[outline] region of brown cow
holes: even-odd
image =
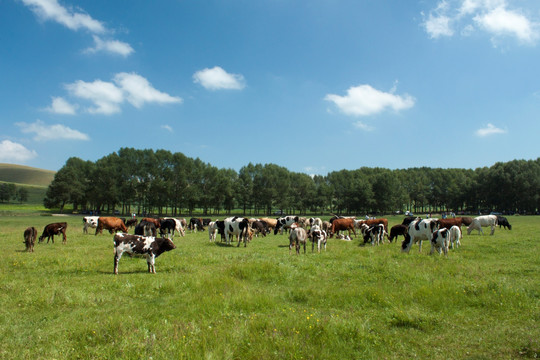
[[[454,225],[459,227],[460,229],[462,225],[463,225],[461,216],[456,218],[453,218],[439,219],[439,228],[445,228],[449,229]]]
[[[156,227],[156,229],[159,229],[161,225],[161,223],[160,219],[154,218],[150,218],[146,217],[142,219],[141,222],[144,221],[153,223]]]
[[[473,218],[469,217],[461,217],[462,223],[465,226],[470,226],[473,220]]]
[[[260,220],[265,222],[267,225],[269,230],[272,230],[276,228],[277,224],[277,219],[267,218],[261,218]]]
[[[390,231],[389,241],[392,242],[394,238],[397,240],[398,235],[402,235],[404,236],[406,235],[408,231],[408,227],[407,225],[399,224],[394,226],[393,226]]]
[[[357,227],[359,228],[362,224],[367,224],[370,228],[371,226],[380,224],[384,225],[384,229],[388,234],[388,220],[385,218],[378,218],[378,219],[358,220],[356,222]]]
[[[47,244],[52,237],[52,243],[54,243],[54,235],[58,235],[58,234],[62,233],[63,237],[63,244],[66,244],[67,240],[66,233],[67,224],[66,222],[63,222],[59,223],[53,223],[46,225],[41,236],[40,235],[39,240],[40,244],[44,239],[44,237],[48,237]]]
[[[35,241],[37,237],[37,231],[35,227],[28,227],[24,232],[24,237],[25,241],[24,242],[26,246],[26,251],[30,252],[34,252],[34,247]]]
[[[356,237],[356,235],[354,227],[354,219],[352,218],[342,218],[340,219],[335,219],[332,223],[330,238],[332,238],[334,234],[335,234],[340,231],[348,230],[350,236],[351,229],[353,233]]]
[[[98,220],[98,226],[97,224],[95,235],[99,234],[98,233],[102,234],[102,230],[104,229],[108,230],[111,234],[114,232],[121,231],[126,233],[129,231],[128,230],[124,223],[122,219],[115,217],[99,217]]]

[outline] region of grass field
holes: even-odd
[[[123,256],[119,265],[119,275],[113,275],[112,235],[83,235],[81,217],[12,216],[0,218],[0,241],[4,247],[0,286],[0,358],[11,359],[405,359],[488,359],[535,358],[540,355],[540,237],[540,217],[509,217],[513,231],[497,229],[494,236],[464,235],[461,248],[450,251],[449,256],[429,256],[430,245],[425,242],[421,254],[415,244],[409,254],[401,254],[400,244],[385,244],[379,247],[359,246],[359,241],[329,240],[327,252],[289,255],[287,236],[283,235],[256,238],[245,248],[209,242],[207,232],[175,237],[177,248],[156,259],[156,275],[148,274],[144,258]],[[38,243],[34,253],[24,253],[23,232],[27,226],[36,226],[41,234],[44,225],[59,221],[69,222],[67,245]],[[389,217],[390,225],[401,222],[402,217]]]

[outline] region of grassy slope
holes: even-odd
[[[51,183],[54,177],[55,171],[39,169],[20,165],[8,164],[0,163],[0,181],[18,184],[32,185],[46,187]]]
[[[125,256],[120,261],[120,275],[113,276],[112,235],[82,235],[81,217],[28,217],[2,218],[0,238],[4,248],[0,273],[0,324],[0,358],[139,358],[278,359],[423,358],[446,359],[471,358],[479,359],[533,357],[540,349],[540,277],[539,243],[536,234],[540,224],[540,217],[510,217],[514,230],[497,230],[494,236],[465,235],[460,249],[451,251],[448,257],[428,256],[429,244],[425,244],[421,255],[416,244],[409,254],[401,254],[398,244],[358,247],[358,241],[329,240],[327,253],[289,256],[286,235],[257,238],[244,249],[209,242],[207,233],[188,234],[176,239],[177,249],[163,255],[156,260],[157,275],[146,274],[145,259]],[[68,220],[68,244],[37,244],[35,253],[23,253],[22,232],[27,225],[35,225],[40,232],[46,223]],[[392,225],[402,220],[395,217],[390,219]]]

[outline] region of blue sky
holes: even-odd
[[[215,0],[120,1],[0,0],[0,82],[0,161],[54,170],[59,170],[72,155],[92,162],[124,147],[163,149],[199,158],[217,167],[239,169],[249,163],[275,163],[292,171],[323,175],[332,171],[366,166],[396,169],[415,167],[477,168],[515,159],[536,159],[540,154],[540,0],[365,1],[361,0]]]

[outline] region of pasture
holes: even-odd
[[[449,251],[449,256],[429,256],[430,244],[425,241],[420,254],[416,243],[408,254],[401,254],[401,242],[377,246],[361,246],[358,237],[352,241],[329,239],[326,253],[312,253],[310,243],[306,255],[289,255],[287,235],[271,235],[255,238],[246,248],[208,242],[208,232],[186,233],[185,237],[175,237],[176,249],[156,258],[156,274],[147,274],[146,259],[124,255],[119,264],[119,275],[113,275],[113,235],[83,235],[81,216],[2,216],[0,220],[0,242],[3,247],[0,288],[0,358],[27,359],[172,359],[408,359],[412,358],[451,359],[537,358],[540,351],[540,217],[509,217],[513,230],[496,229],[494,236],[464,233],[461,248]],[[25,253],[22,234],[27,226],[35,226],[40,234],[47,223],[68,221],[66,246],[55,236],[55,244],[37,243],[34,253]],[[402,217],[389,216],[390,226],[401,222]]]

